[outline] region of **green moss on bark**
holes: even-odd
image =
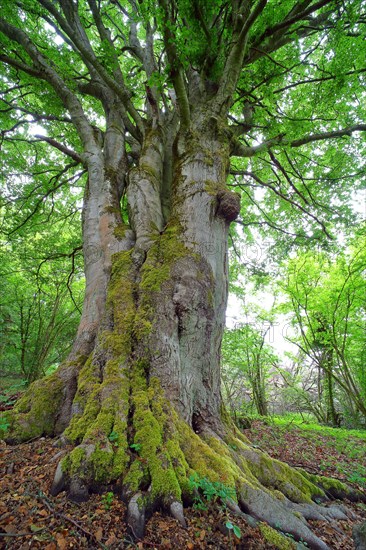
[[[9,428],[10,438],[19,441],[25,441],[43,435],[53,435],[54,433],[56,419],[63,396],[63,383],[57,372],[50,376],[34,382],[16,404],[13,410],[9,412],[7,418],[10,424]]]
[[[162,396],[160,386],[152,380],[148,388],[142,364],[134,366],[134,378],[135,384],[132,385],[132,401],[134,409],[133,420],[133,426],[135,431],[134,442],[139,448],[139,455],[146,463],[151,481],[151,498],[157,498],[163,501],[170,499],[181,500],[181,488],[167,448],[164,441],[166,432],[166,416],[163,412]]]
[[[347,497],[347,496],[352,494],[352,490],[345,484],[339,480],[318,475],[311,474],[305,471],[306,470],[299,469],[304,477],[309,480],[312,484],[317,486],[324,490],[323,492],[321,489],[321,495],[319,496],[324,496],[324,491],[339,498]]]
[[[258,526],[263,536],[268,543],[274,546],[278,550],[295,550],[296,546],[295,542],[291,540],[274,529],[267,524],[262,522],[259,522]]]

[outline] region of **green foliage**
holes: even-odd
[[[1,416],[0,419],[0,437],[3,437],[6,433],[8,430],[10,426],[10,424],[6,417],[5,416]]]
[[[213,482],[204,477],[200,477],[196,474],[189,478],[189,489],[194,492],[194,508],[202,510],[207,510],[208,504],[220,501],[225,506],[226,500],[235,498],[235,490],[231,487],[227,486],[220,482]]]
[[[339,249],[336,257],[319,250],[316,254],[309,252],[299,252],[285,264],[282,278],[277,282],[287,301],[278,309],[290,314],[294,332],[288,335],[288,339],[299,348],[303,364],[316,367],[321,375],[322,395],[318,404],[313,405],[313,412],[317,413],[318,420],[333,423],[334,419],[330,413],[340,408],[346,423],[349,419],[353,424],[362,418],[366,419],[366,385],[364,324],[366,283],[364,276],[366,265],[366,257],[364,243],[365,232],[360,230],[358,235],[348,241],[348,246]]]
[[[116,431],[112,431],[109,435],[108,438],[110,442],[115,444],[118,445],[119,435]]]
[[[134,444],[130,444],[130,448],[134,451],[138,453],[140,452],[142,447],[141,444],[137,443],[132,443]]]
[[[348,453],[351,448],[352,439],[355,438],[366,441],[366,430],[356,429],[352,429],[334,428],[317,423],[314,418],[309,415],[307,418],[299,414],[289,413],[282,416],[275,415],[270,417],[271,421],[276,425],[286,428],[290,426],[296,426],[309,433],[309,437],[314,437],[316,433],[334,438]]]
[[[240,539],[241,537],[241,531],[239,527],[231,522],[232,521],[227,521],[225,524],[225,525],[230,532],[232,531],[237,538]]]
[[[107,492],[102,495],[101,500],[102,504],[103,504],[106,511],[110,510],[112,506],[114,499],[114,493],[112,492]]]

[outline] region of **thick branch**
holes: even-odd
[[[251,27],[262,12],[267,4],[267,0],[258,0],[257,4],[244,23],[237,39],[233,45],[228,56],[221,80],[219,90],[217,95],[219,107],[220,107],[224,104],[226,108],[230,106],[226,104],[229,98],[231,100],[238,81],[246,51],[249,31]]]
[[[70,157],[74,160],[79,163],[83,163],[83,159],[82,158],[79,154],[53,139],[36,133],[35,138],[36,138],[41,141],[44,141],[48,143],[59,150],[63,153]]]
[[[323,7],[333,0],[322,0],[295,16],[291,17],[272,27],[268,27],[257,40],[252,43],[247,56],[244,60],[243,65],[249,65],[261,57],[277,50],[285,45],[298,39],[303,38],[321,30],[333,12],[329,10],[327,13],[322,13],[317,17],[312,19],[308,16],[321,7]],[[301,24],[290,32],[288,32],[293,24],[302,20],[308,22],[310,18],[311,23],[306,26]]]
[[[235,156],[248,158],[253,157],[262,152],[267,151],[272,147],[279,144],[283,143],[284,134],[279,134],[279,135],[256,146],[251,146],[253,147],[243,145],[237,138],[233,137],[231,140],[231,155]]]
[[[351,136],[353,132],[362,131],[366,131],[366,124],[360,124],[351,126],[335,131],[328,132],[309,135],[297,140],[294,140],[289,143],[291,147],[298,147],[310,142],[329,139],[337,138],[345,136]]]
[[[231,151],[232,156],[244,157],[247,158],[252,157],[264,151],[267,151],[276,146],[282,146],[299,147],[308,143],[318,141],[339,138],[346,136],[351,137],[354,132],[362,131],[366,131],[366,124],[359,124],[351,126],[342,129],[333,131],[314,134],[311,134],[300,139],[294,140],[288,140],[284,139],[284,134],[281,134],[256,146],[251,147],[243,145],[239,140],[232,138],[231,143],[232,146]]]
[[[173,19],[169,17],[168,4],[166,0],[159,0],[159,3],[164,13],[163,27],[164,33],[164,42],[169,63],[171,68],[170,72],[176,94],[177,100],[179,107],[181,119],[181,124],[182,128],[188,128],[190,121],[190,111],[188,98],[184,78],[183,68],[182,68],[176,48],[175,43],[176,42],[174,34],[171,30],[171,26],[175,23]]]
[[[13,58],[3,54],[0,54],[0,61],[2,61],[7,64],[13,67],[29,74],[38,78],[42,78],[42,73],[38,70],[33,67],[32,67]],[[0,30],[2,30],[1,28],[0,26]]]

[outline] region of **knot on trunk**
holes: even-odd
[[[239,193],[234,193],[230,191],[219,191],[217,194],[218,204],[217,215],[223,218],[228,222],[234,221],[238,216],[240,212],[240,200],[241,198]]]

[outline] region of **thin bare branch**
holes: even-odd
[[[83,163],[83,160],[81,156],[77,153],[64,145],[53,139],[36,133],[35,137],[37,140],[46,142],[60,151],[70,157],[78,163]]]

